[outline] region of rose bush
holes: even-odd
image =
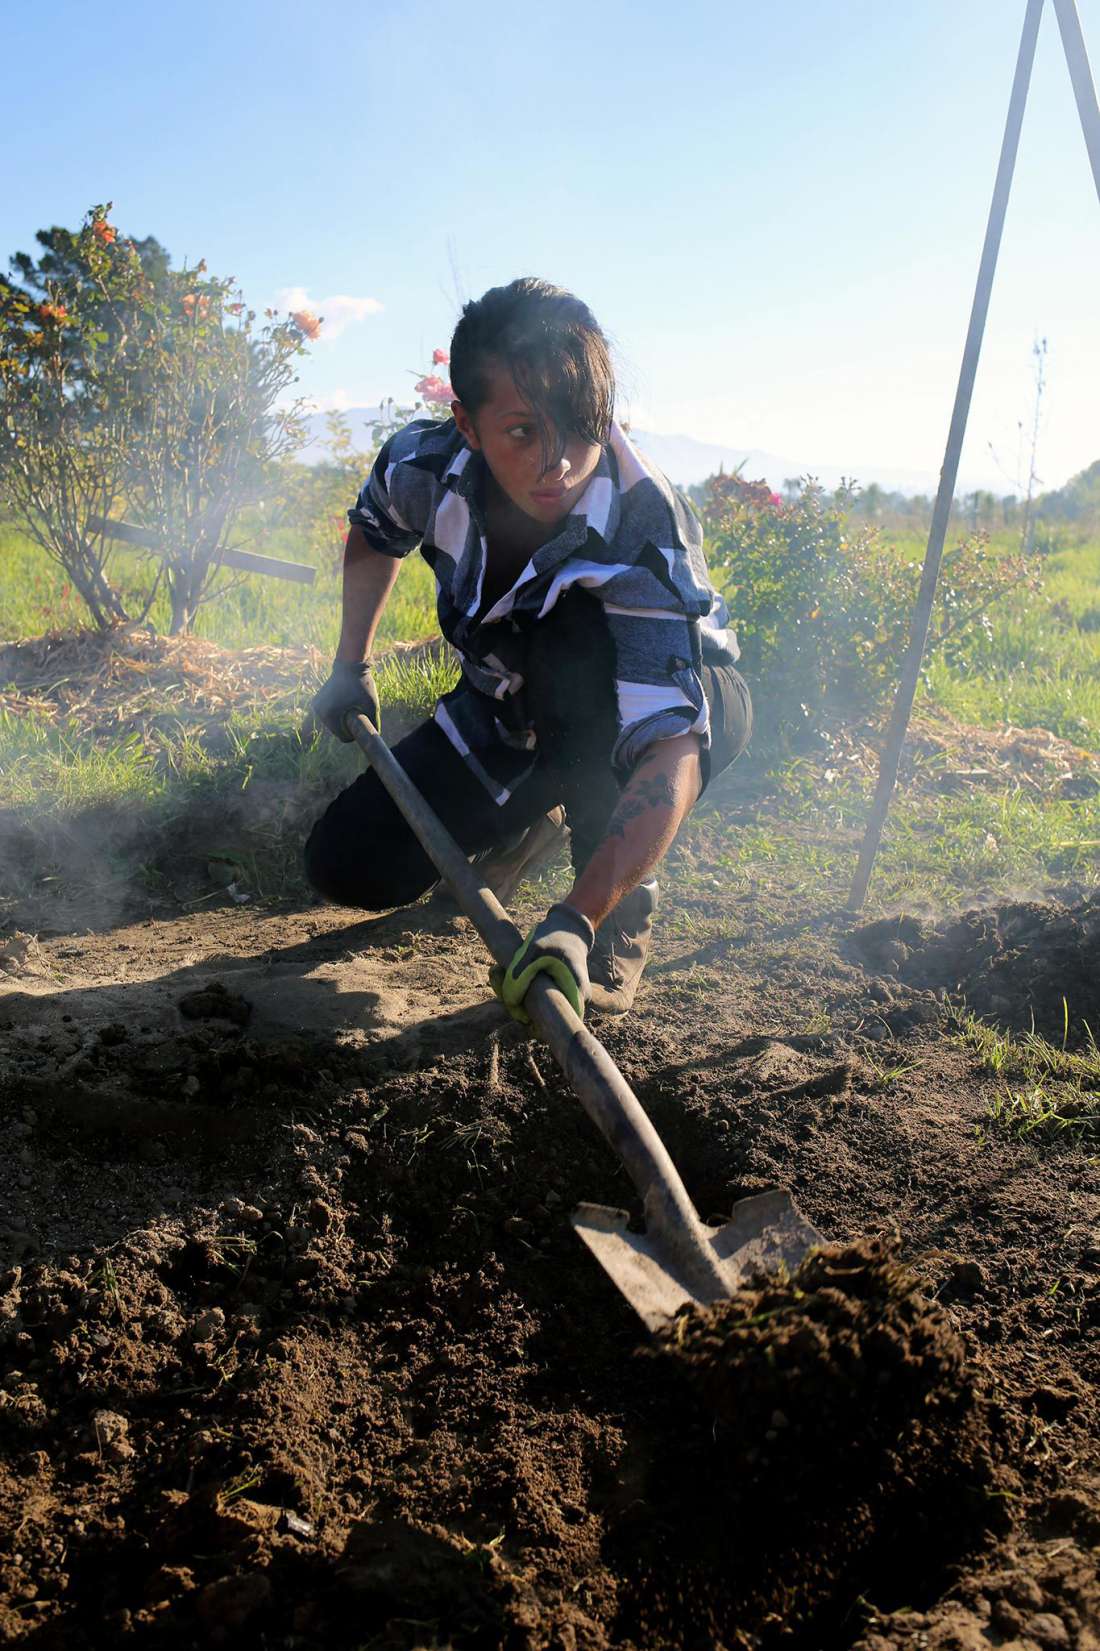
[[[920,576],[920,564],[902,557],[876,527],[851,515],[854,487],[830,495],[809,480],[792,500],[782,501],[765,482],[722,474],[706,483],[699,504],[711,571],[727,600],[742,648],[742,666],[753,690],[759,737],[787,741],[820,727],[829,715],[865,716],[876,711],[894,687],[907,642]],[[990,555],[987,536],[975,533],[957,542],[945,554],[926,658],[941,650],[957,658],[976,629],[989,627],[989,608],[1013,591],[1029,596],[1041,588],[1036,560],[1019,555]]]
[[[292,448],[300,436],[295,409],[282,406],[282,397],[294,378],[293,361],[320,326],[315,317],[303,316],[304,325],[271,313],[259,328],[233,281],[208,275],[205,263],[174,270],[160,245],[120,237],[107,206],[94,206],[76,233],[57,228],[39,233],[40,256],[17,255],[12,262],[14,280],[0,280],[0,493],[19,524],[64,568],[98,626],[105,628],[131,617],[107,573],[110,542],[95,523],[124,513],[148,535],[153,551],[146,611],[161,580],[169,587],[173,631],[187,630],[218,569],[235,520],[243,506],[264,492],[272,461]]]

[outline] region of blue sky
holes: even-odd
[[[4,25],[13,65],[4,93],[9,156],[0,208],[0,250],[27,248],[42,224],[75,224],[89,204],[111,198],[125,233],[157,235],[177,259],[205,256],[216,273],[234,273],[257,308],[296,287],[321,311],[335,294],[382,306],[332,329],[303,365],[301,388],[322,400],[359,404],[406,392],[436,344],[446,344],[461,300],[520,273],[542,273],[586,297],[616,342],[624,409],[642,427],[781,453],[803,464],[938,470],[1022,21],[1024,0],[926,0],[901,8],[873,0],[790,0],[782,9],[736,0],[558,0],[538,7],[507,0],[280,0],[94,7],[58,0],[48,13],[24,5]],[[1030,417],[1032,341],[1045,334],[1051,352],[1039,471],[1050,486],[1099,457],[1100,216],[1051,7],[1047,8],[963,469],[975,478],[1016,470],[1019,419]],[[1077,1],[1100,77],[1100,0]]]

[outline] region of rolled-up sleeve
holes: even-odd
[[[408,432],[400,432],[384,445],[348,516],[350,526],[361,528],[369,546],[383,554],[400,559],[417,548],[423,538],[425,523],[417,523],[419,496],[425,490],[416,486],[417,477],[401,460],[400,437]]]
[[[699,735],[705,750],[709,744],[709,713],[702,678],[697,624],[683,615],[665,611],[635,610],[604,606],[615,649],[617,694],[620,730],[612,758],[616,771],[628,776],[651,745],[689,732]]]

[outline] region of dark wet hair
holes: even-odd
[[[558,463],[571,436],[604,446],[610,438],[615,386],[608,342],[589,308],[570,292],[538,278],[524,277],[488,291],[481,298],[466,304],[451,341],[450,374],[455,396],[473,416],[489,395],[488,372],[494,360],[504,363],[535,416],[546,469]]]

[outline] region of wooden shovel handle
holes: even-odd
[[[642,1198],[648,1229],[663,1238],[683,1275],[708,1300],[728,1291],[697,1213],[673,1163],[653,1125],[610,1056],[544,974],[537,975],[523,1003],[586,1112],[623,1163]],[[507,967],[524,938],[493,893],[483,884],[460,848],[363,714],[350,712],[345,723],[373,769],[500,966]]]

